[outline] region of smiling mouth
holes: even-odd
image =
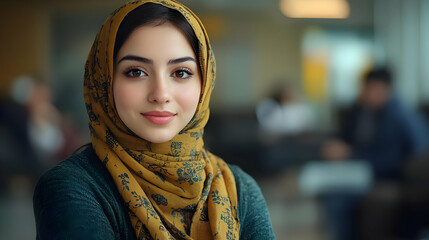
[[[151,111],[149,112],[141,113],[142,116],[152,123],[158,125],[163,125],[167,124],[173,120],[177,114],[172,113],[167,111]]]

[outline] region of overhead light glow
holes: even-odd
[[[280,9],[285,16],[292,18],[347,18],[350,13],[350,9],[348,4],[346,0],[280,0]]]

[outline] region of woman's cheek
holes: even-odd
[[[195,111],[199,101],[200,93],[200,86],[196,84],[191,84],[193,85],[187,86],[178,91],[177,100],[178,98],[179,103],[182,107],[183,108],[189,111]]]
[[[138,87],[128,83],[124,82],[119,82],[118,84],[114,85],[114,91],[115,101],[118,106],[117,107],[129,108],[134,106],[139,102],[142,100],[142,93],[143,92],[139,91]]]

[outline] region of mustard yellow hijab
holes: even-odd
[[[209,100],[215,81],[215,61],[206,32],[199,18],[186,7],[172,0],[131,1],[111,14],[107,19],[96,37],[85,66],[84,87],[84,98],[88,115],[92,144],[99,159],[103,162],[110,173],[128,209],[131,221],[138,239],[239,239],[239,225],[237,211],[237,194],[234,176],[224,161],[204,149],[203,130],[209,116]],[[150,1],[178,11],[183,15],[193,29],[199,41],[199,58],[203,81],[201,97],[194,117],[182,131],[169,142],[158,144],[151,143],[137,136],[126,127],[119,117],[114,104],[112,88],[114,62],[113,58],[114,44],[117,31],[124,17],[135,8]]]

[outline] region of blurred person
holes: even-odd
[[[35,152],[41,162],[39,163],[45,168],[51,166],[54,162],[54,158],[56,154],[64,144],[64,137],[61,128],[61,114],[52,103],[51,92],[48,85],[40,81],[35,81],[32,91],[26,104],[29,112],[29,119],[28,123],[29,127],[29,138]]]
[[[209,116],[209,101],[215,79],[215,61],[206,31],[196,15],[180,3],[170,0],[154,0],[150,1],[130,1],[113,12],[107,19],[97,35],[85,65],[84,88],[84,98],[87,110],[92,143],[47,172],[39,181],[34,194],[34,207],[38,239],[208,239],[275,239],[264,198],[255,181],[238,167],[227,164],[204,148],[203,132]]]
[[[429,141],[429,135],[426,123],[419,114],[405,107],[393,94],[393,83],[391,73],[385,68],[371,70],[365,77],[362,90],[358,101],[347,113],[346,121],[341,124],[340,137],[327,142],[322,151],[324,158],[333,161],[343,161],[349,159],[361,159],[368,162],[372,167],[375,179],[375,186],[367,195],[363,196],[342,192],[326,194],[323,199],[328,212],[327,214],[331,214],[330,220],[338,239],[357,239],[357,234],[361,234],[360,239],[394,239],[399,236],[398,228],[399,224],[399,212],[401,197],[400,183],[402,179],[403,168],[406,164],[406,160],[424,153],[427,149]]]
[[[260,101],[256,107],[256,115],[259,133],[258,164],[257,171],[272,174],[290,166],[298,163],[308,156],[305,152],[312,145],[311,130],[313,130],[314,116],[311,108],[299,95],[295,88],[287,84],[283,84],[274,88],[273,95]]]
[[[258,105],[256,110],[258,122],[259,122],[264,133],[275,135],[286,136],[301,134],[312,129],[314,121],[312,112],[308,105],[303,102],[297,95],[296,91],[291,86],[285,86],[279,89],[276,89],[276,94],[272,97],[261,101]]]
[[[39,77],[25,76],[21,76],[15,80],[11,90],[13,101],[23,109],[26,113],[25,117],[22,119],[25,123],[25,127],[26,131],[25,136],[29,142],[29,145],[33,152],[33,161],[37,161],[42,169],[50,167],[61,159],[71,154],[70,148],[76,148],[80,139],[80,135],[79,131],[75,130],[73,126],[73,119],[70,117],[65,117],[54,105],[50,88],[46,82]]]
[[[50,87],[45,82],[39,81],[35,81],[34,88],[27,103],[27,107],[29,111],[29,137],[33,147],[41,162],[43,169],[46,169],[50,167],[72,154],[82,141],[82,135],[75,125],[74,120],[70,114],[63,113],[54,106]]]
[[[0,138],[1,146],[1,159],[3,184],[5,191],[15,189],[15,183],[23,183],[28,182],[28,186],[20,186],[23,187],[30,187],[40,176],[40,174],[63,158],[71,153],[70,147],[75,148],[80,140],[80,136],[79,131],[73,130],[72,119],[65,119],[52,103],[50,87],[40,78],[28,75],[23,75],[16,78],[12,83],[10,90],[10,98],[3,100],[0,109],[0,127],[2,134]]]
[[[2,98],[0,102],[0,166],[0,193],[4,194],[8,194],[12,180],[16,175],[28,175],[32,172],[37,171],[39,164],[38,159],[34,157],[34,151],[29,139],[28,121],[29,117],[28,110],[23,103],[11,96],[12,97]],[[20,90],[25,91],[26,90],[25,85]],[[27,94],[23,95],[28,98]]]
[[[400,180],[403,165],[405,160],[410,157],[420,154],[427,150],[428,142],[428,129],[425,122],[419,114],[405,107],[394,95],[392,85],[393,84],[391,74],[387,69],[375,69],[369,73],[365,78],[359,101],[349,110],[340,130],[340,138],[327,143],[324,153],[325,157],[330,160],[343,159],[366,159],[373,167],[376,179],[385,180],[391,180],[395,181]]]
[[[4,100],[0,111],[1,119],[2,136],[0,141],[3,142],[1,152],[4,175],[5,189],[11,190],[16,189],[16,183],[21,183],[21,188],[28,187],[22,184],[34,182],[34,178],[38,178],[39,174],[46,168],[52,164],[52,159],[55,152],[62,144],[63,140],[59,125],[58,113],[52,105],[48,87],[39,78],[23,75],[16,78],[12,83],[10,91],[10,99]]]

